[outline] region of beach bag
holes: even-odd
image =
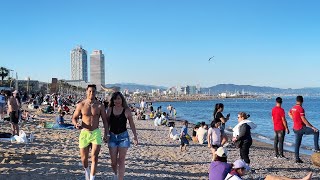
[[[22,129],[19,133],[19,136],[15,135],[14,137],[18,143],[27,143],[28,142],[26,134]]]

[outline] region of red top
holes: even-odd
[[[293,129],[296,130],[301,130],[304,125],[305,127],[305,125],[302,120],[301,117],[301,116],[305,116],[305,113],[303,108],[299,105],[295,105],[290,111],[291,115],[292,114],[294,125]]]
[[[272,115],[273,119],[274,129],[276,131],[280,131],[285,130],[285,127],[282,121],[282,118],[286,117],[285,116],[285,112],[283,108],[276,106],[272,109]]]

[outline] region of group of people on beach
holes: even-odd
[[[253,129],[257,126],[246,118],[251,117],[243,112],[238,113],[238,124],[233,129],[233,136],[232,141],[236,147],[240,148],[240,155],[241,159],[233,163],[233,167],[226,163],[227,151],[225,148],[228,146],[223,145],[225,136],[223,135],[224,125],[222,124],[226,123],[229,118],[229,113],[225,118],[222,114],[223,108],[223,104],[216,104],[211,125],[212,130],[208,129],[208,147],[210,147],[213,155],[213,161],[210,166],[209,171],[209,180],[224,179],[230,180],[235,179],[241,179],[241,178],[249,168],[250,164],[249,154],[249,150],[252,144],[251,129]],[[305,112],[302,106],[303,102],[303,96],[296,96],[296,104],[289,110],[288,115],[293,121],[293,130],[295,134],[295,163],[304,163],[299,157],[299,151],[303,135],[314,135],[314,152],[320,152],[318,143],[319,137],[319,130],[312,125],[305,117]],[[285,116],[285,110],[281,107],[282,103],[282,97],[276,97],[276,105],[272,110],[272,122],[274,126],[274,130],[275,134],[274,141],[275,158],[285,158],[283,151],[283,146],[285,133],[289,134],[290,133]],[[291,178],[272,176],[270,175],[265,178],[268,180],[288,180]],[[312,173],[310,173],[302,179],[311,179]],[[222,113],[217,116],[218,112]]]
[[[114,92],[111,97],[109,103],[103,103],[96,98],[96,85],[92,84],[87,86],[85,99],[78,102],[72,116],[72,124],[65,124],[64,119],[64,114],[69,113],[62,108],[63,104],[61,100],[55,99],[56,103],[51,105],[48,100],[43,100],[49,103],[48,106],[58,107],[58,115],[56,119],[56,123],[62,126],[66,126],[81,130],[79,137],[79,143],[80,155],[86,180],[94,180],[98,163],[101,146],[103,142],[108,145],[113,173],[113,179],[123,180],[125,172],[125,160],[128,149],[131,143],[127,127],[128,121],[133,134],[133,143],[137,146],[138,140],[133,115],[146,115],[155,114],[154,119],[159,118],[156,125],[164,125],[169,126],[169,137],[175,140],[180,140],[180,151],[186,151],[191,139],[195,142],[207,145],[212,153],[212,161],[209,168],[209,180],[216,180],[238,180],[248,172],[250,168],[250,164],[249,151],[252,144],[251,130],[256,128],[256,124],[248,119],[250,115],[244,112],[238,112],[238,123],[233,129],[233,134],[231,140],[227,135],[225,131],[226,124],[230,118],[230,114],[223,116],[224,106],[221,102],[214,105],[213,118],[209,128],[203,121],[197,125],[191,138],[188,133],[189,121],[184,121],[180,132],[175,127],[175,122],[168,121],[177,115],[174,107],[170,105],[167,108],[168,112],[162,112],[160,105],[155,112],[151,103],[141,102],[139,108],[129,107],[124,96],[121,92]],[[302,106],[303,102],[303,96],[296,96],[296,104],[289,110],[288,115],[293,121],[293,131],[295,134],[295,163],[303,163],[299,156],[299,151],[303,135],[314,134],[314,152],[320,152],[318,141],[319,139],[319,131],[309,122],[305,116],[305,112]],[[276,105],[271,111],[275,135],[274,142],[275,158],[285,158],[283,148],[285,134],[290,132],[285,116],[285,112],[282,106],[282,98],[278,97],[276,100]],[[19,135],[19,128],[18,123],[21,110],[21,99],[17,90],[6,94],[1,90],[0,99],[0,119],[4,118],[5,105],[7,104],[12,130],[12,135]],[[228,149],[233,145],[240,150],[240,159],[231,164],[227,164]],[[288,179],[290,178],[271,176],[270,175],[265,178],[269,180]],[[99,130],[99,119],[102,119],[104,131]],[[91,169],[89,166],[89,154],[91,148]],[[311,178],[311,173],[302,179],[306,180]]]
[[[302,140],[303,135],[314,135],[314,152],[320,152],[319,145],[319,130],[310,123],[305,116],[305,112],[302,106],[304,100],[302,96],[296,96],[296,104],[290,109],[288,113],[289,117],[293,120],[293,130],[295,134],[295,163],[303,163],[299,156],[299,152]],[[282,106],[282,97],[277,97],[276,100],[276,106],[272,110],[272,121],[274,126],[274,130],[275,134],[274,140],[275,158],[285,158],[283,151],[283,147],[285,135],[290,133],[285,116],[285,112]]]

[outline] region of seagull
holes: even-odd
[[[211,57],[210,57],[208,61],[209,61],[213,58],[215,57],[213,56]]]

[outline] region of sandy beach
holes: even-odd
[[[84,179],[82,167],[79,154],[78,143],[78,136],[80,132],[77,130],[55,130],[51,129],[37,128],[40,122],[40,118],[46,121],[54,121],[56,114],[39,114],[36,121],[25,123],[22,128],[27,134],[34,132],[35,136],[34,142],[27,144],[19,144],[15,142],[0,142],[0,179],[7,180],[32,179],[47,179],[80,180]],[[135,120],[139,142],[139,146],[133,146],[129,149],[126,161],[126,170],[125,179],[208,179],[208,168],[210,163],[211,155],[210,151],[206,145],[199,145],[191,142],[187,152],[180,152],[179,145],[179,141],[171,140],[168,136],[168,127],[154,127],[152,120]],[[255,141],[250,151],[251,164],[252,170],[244,179],[264,179],[267,174],[286,176],[293,178],[303,177],[310,171],[314,172],[313,179],[320,179],[320,169],[312,165],[310,156],[303,155],[301,158],[305,163],[301,164],[294,164],[294,154],[291,152],[284,152],[289,160],[278,159],[274,159],[273,150],[271,145]],[[107,145],[103,144],[101,150],[96,179],[111,179],[112,172],[110,164],[110,159]],[[233,162],[240,157],[239,150],[233,147],[228,148],[229,154],[228,161]],[[10,124],[7,122],[0,122],[1,132],[10,132]],[[67,123],[71,123],[71,115],[66,115],[65,119]],[[181,123],[177,123],[176,128],[181,129]],[[193,133],[189,128],[189,134]]]

